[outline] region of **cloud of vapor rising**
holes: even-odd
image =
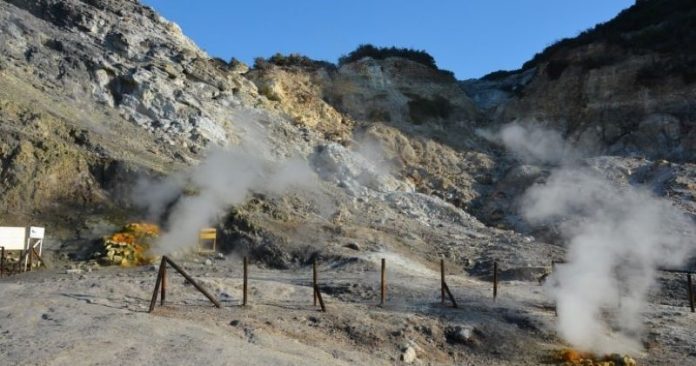
[[[274,194],[281,194],[290,189],[311,190],[317,185],[316,175],[304,159],[298,157],[281,160],[271,159],[270,148],[262,138],[252,133],[245,137],[243,144],[211,150],[202,162],[186,171],[176,173],[162,180],[142,180],[135,189],[134,200],[147,209],[150,218],[158,221],[163,220],[166,228],[153,249],[156,254],[169,254],[196,246],[200,229],[213,225],[218,218],[233,206],[243,204],[251,193]]]
[[[662,267],[680,267],[695,251],[696,229],[693,220],[669,201],[655,196],[642,187],[620,186],[610,181],[592,169],[575,166],[566,161],[558,160],[560,166],[552,172],[545,182],[531,186],[522,198],[522,215],[530,222],[536,224],[558,224],[567,242],[567,262],[557,266],[546,288],[556,301],[558,312],[558,331],[563,338],[578,348],[599,353],[634,353],[641,350],[642,320],[641,314],[647,303],[647,292],[655,282],[657,268]],[[516,127],[516,137],[509,148],[513,151],[521,146],[534,146],[539,136],[561,136],[554,133],[539,130],[521,131]],[[552,137],[549,149],[540,156],[559,154],[570,149]]]
[[[507,150],[526,163],[558,164],[565,161],[579,157],[580,153],[570,145],[565,142],[562,136],[559,132],[547,129],[534,125],[524,125],[516,123],[511,123],[504,126],[501,130],[496,133],[491,133],[490,131],[478,130],[477,133],[490,141],[504,145]]]

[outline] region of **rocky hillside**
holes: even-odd
[[[690,0],[652,0],[640,2],[622,12],[615,18],[586,31],[574,38],[564,39],[539,53],[518,71],[492,73],[481,80],[466,81],[463,85],[480,105],[489,110],[491,119],[497,123],[516,121],[540,123],[559,130],[584,149],[592,153],[634,155],[672,160],[693,161],[696,157],[696,101],[696,48],[692,47],[696,39],[696,8]]]
[[[269,104],[260,98],[253,83],[238,74],[234,68],[211,59],[184,36],[176,25],[163,19],[151,9],[129,1],[2,1],[0,5],[0,128],[1,190],[0,208],[5,223],[19,224],[35,218],[39,222],[63,220],[57,227],[80,228],[88,218],[82,215],[96,212],[115,214],[129,198],[127,192],[139,173],[163,173],[194,162],[209,144],[225,144],[236,139],[235,121],[243,118],[231,113]],[[64,216],[65,211],[77,214]]]
[[[222,245],[226,251],[243,245],[272,266],[285,267],[319,250],[328,256],[350,254],[341,246],[350,242],[369,249],[404,247],[428,257],[444,254],[459,262],[467,258],[449,247],[449,232],[432,232],[433,219],[442,227],[463,223],[486,231],[485,237],[507,237],[513,233],[491,231],[464,211],[491,182],[492,159],[473,132],[474,122],[482,116],[451,75],[407,59],[360,59],[337,68],[266,64],[250,70],[243,64],[212,59],[185,37],[176,25],[158,16],[153,10],[132,1],[43,1],[0,1],[0,109],[1,129],[0,210],[3,224],[24,225],[29,222],[48,226],[56,247],[69,244],[76,251],[129,220],[147,215],[132,199],[132,188],[141,177],[166,175],[198,163],[214,146],[234,146],[260,133],[269,145],[268,160],[298,155],[310,163],[320,179],[319,196],[332,197],[324,201],[300,196],[272,197],[252,192],[248,204],[236,208],[218,223],[223,231]],[[400,238],[404,225],[410,225],[414,234]]]
[[[694,211],[694,178],[691,153],[694,84],[691,79],[691,53],[676,53],[691,34],[687,28],[694,11],[681,0],[642,2],[607,23],[546,50],[518,71],[494,73],[480,80],[460,82],[437,66],[427,53],[386,49],[357,50],[336,65],[295,55],[259,59],[253,67],[209,57],[180,32],[180,28],[135,1],[100,0],[40,1],[7,0],[0,2],[0,156],[0,213],[4,224],[40,223],[50,227],[57,244],[74,243],[78,248],[129,220],[147,215],[130,194],[136,182],[143,177],[163,176],[198,164],[211,149],[253,141],[254,134],[262,134],[270,147],[265,160],[298,156],[307,161],[320,181],[313,198],[300,195],[272,196],[252,191],[246,204],[231,208],[218,219],[226,251],[243,245],[276,267],[304,262],[309,255],[351,256],[344,245],[379,250],[400,248],[430,259],[445,255],[475,273],[475,253],[496,253],[526,266],[546,259],[546,254],[536,257],[518,253],[556,251],[521,235],[545,233],[520,221],[518,197],[532,184],[548,176],[551,165],[535,162],[522,164],[476,133],[481,127],[493,130],[510,121],[535,122],[556,129],[588,152],[620,155],[606,160],[588,160],[584,163],[629,184],[651,183],[659,194],[668,195],[689,211]],[[649,41],[678,30],[685,36],[671,43]],[[632,154],[678,161],[674,163],[625,157]],[[488,245],[515,242],[517,247]],[[670,4],[653,12],[656,3]]]

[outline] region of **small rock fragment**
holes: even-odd
[[[414,362],[416,359],[416,352],[414,348],[409,346],[403,352],[401,356],[401,360],[405,363],[409,364]]]
[[[471,341],[473,333],[473,327],[467,326],[447,326],[444,331],[446,339],[449,343],[458,344],[465,344]]]
[[[361,249],[358,243],[356,242],[352,242],[345,244],[344,247],[357,251],[358,251]]]

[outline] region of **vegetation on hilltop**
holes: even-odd
[[[315,69],[322,68],[327,68],[332,69],[336,67],[334,64],[324,61],[315,60],[303,55],[295,53],[284,55],[280,53],[277,53],[268,58],[259,57],[254,60],[254,68],[261,69],[267,68],[268,66],[273,65],[283,67],[294,67]]]
[[[650,85],[669,74],[681,75],[684,81],[688,83],[696,81],[696,73],[693,69],[696,65],[696,24],[696,3],[692,0],[652,0],[640,2],[622,11],[614,18],[584,31],[575,37],[563,39],[554,43],[535,55],[532,59],[524,63],[521,69],[508,71],[502,70],[491,72],[481,78],[490,81],[500,80],[519,72],[530,69],[544,63],[548,63],[546,71],[550,79],[557,79],[572,62],[562,56],[572,49],[595,43],[603,43],[622,48],[636,54],[653,53],[675,55],[679,55],[667,65],[660,62],[648,67],[637,76],[637,82],[642,85]],[[575,62],[585,69],[590,70],[613,64],[621,59],[611,55],[594,55]]]
[[[368,57],[378,60],[385,59],[391,57],[398,57],[410,60],[424,65],[436,70],[439,70],[433,57],[425,51],[406,48],[388,47],[376,47],[370,44],[362,44],[350,53],[339,58],[338,63],[341,66],[345,64],[357,61],[363,58]]]
[[[526,70],[539,64],[550,60],[553,55],[561,51],[586,45],[595,42],[604,42],[622,47],[638,53],[650,52],[665,53],[681,53],[692,56],[696,55],[696,27],[696,3],[692,0],[652,0],[638,3],[631,7],[622,11],[613,19],[607,22],[598,24],[575,37],[561,40],[543,50],[523,65],[522,69]]]

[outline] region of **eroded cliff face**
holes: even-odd
[[[696,55],[693,45],[696,35],[693,27],[696,11],[692,2],[680,0],[640,2],[620,14],[614,19],[585,32],[578,37],[564,40],[540,53],[520,70],[506,74],[492,75],[482,82],[473,81],[471,91],[481,98],[480,104],[490,108],[491,119],[499,124],[517,121],[544,125],[558,130],[590,154],[629,155],[642,156],[653,159],[692,161],[696,158]],[[520,76],[532,73],[528,81]],[[510,98],[494,98],[501,93]]]
[[[681,75],[670,73],[656,80],[642,80],[645,69],[664,67],[674,61],[672,57],[661,55],[640,55],[624,57],[622,51],[617,51],[606,45],[592,45],[540,65],[534,79],[520,93],[519,97],[512,99],[498,110],[495,120],[502,123],[513,121],[534,122],[561,130],[581,148],[595,154],[634,155],[675,160],[693,160],[696,156],[696,132],[694,128],[696,117],[696,82],[683,79]],[[588,68],[582,65],[593,57],[614,57],[618,60],[612,64]]]
[[[329,140],[338,142],[375,160],[391,173],[423,193],[437,196],[461,208],[468,208],[481,196],[480,192],[491,183],[492,171],[495,166],[486,142],[477,137],[473,129],[485,118],[450,74],[406,59],[392,58],[377,60],[368,57],[336,68],[307,60],[305,65],[276,65],[266,62],[245,75],[256,84],[259,91],[271,101],[274,107],[290,115],[297,125],[321,133]]]
[[[56,226],[78,228],[91,216],[121,219],[128,215],[129,189],[139,176],[167,173],[197,162],[209,148],[239,142],[239,132],[249,128],[249,113],[271,125],[272,131],[291,130],[278,133],[287,144],[276,144],[278,153],[310,147],[292,142],[304,138],[278,113],[269,108],[267,100],[259,96],[253,83],[240,75],[239,68],[210,58],[182,34],[178,26],[162,18],[151,9],[132,1],[18,1],[0,1],[0,164],[0,211],[5,224],[21,224],[34,220],[48,225],[57,220]]]

